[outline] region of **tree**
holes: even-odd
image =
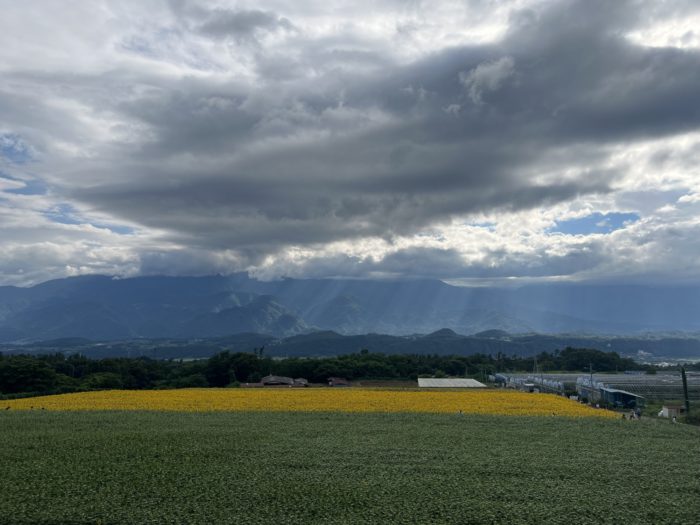
[[[190,375],[178,378],[172,382],[172,386],[176,388],[204,388],[209,386],[208,380],[203,374],[199,373],[195,373]]]
[[[231,366],[231,352],[225,351],[210,357],[205,368],[204,374],[210,386],[217,387],[223,387],[227,385],[231,382],[230,372]]]
[[[44,362],[28,357],[21,356],[0,361],[0,392],[7,393],[32,392],[44,392],[49,391],[55,388],[59,378],[57,373]]]
[[[120,389],[124,387],[124,383],[121,375],[111,372],[105,372],[103,373],[96,373],[86,377],[85,381],[85,385],[87,388],[96,390],[103,389]]]

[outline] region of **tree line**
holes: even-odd
[[[258,382],[263,377],[271,374],[306,379],[313,383],[325,383],[328,377],[341,377],[351,380],[376,379],[412,380],[422,376],[434,377],[465,376],[480,378],[498,372],[532,372],[535,360],[531,357],[476,354],[467,356],[413,355],[387,355],[363,350],[357,353],[325,358],[273,358],[264,355],[264,349],[260,348],[247,353],[224,351],[207,359],[195,360],[157,360],[143,357],[131,358],[92,359],[80,354],[20,355],[0,356],[0,394],[11,395],[26,393],[56,393],[110,389],[144,389],[236,386],[246,382]],[[640,370],[654,371],[654,367],[638,364],[632,359],[620,357],[617,353],[567,347],[562,351],[542,352],[535,358],[540,371],[588,371],[590,365],[595,372],[610,372],[627,370]]]

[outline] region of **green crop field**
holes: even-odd
[[[54,413],[38,411],[0,413],[0,524],[183,523],[191,524],[246,523],[473,523],[700,524],[700,432],[694,427],[643,421],[445,415],[258,413],[218,413],[214,414],[121,412]]]

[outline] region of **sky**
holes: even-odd
[[[434,278],[461,285],[508,285],[534,282],[699,283],[700,275],[700,2],[693,0],[580,0],[353,1],[335,0],[203,1],[175,0],[26,2],[0,1],[0,285],[30,285],[54,278],[85,274],[127,276],[224,274],[245,271],[258,279],[338,277],[359,278]]]

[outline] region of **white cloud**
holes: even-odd
[[[494,61],[484,62],[467,72],[461,72],[459,76],[461,82],[468,91],[469,96],[473,103],[479,105],[483,104],[483,97],[485,93],[496,91],[501,88],[506,81],[515,75],[515,64],[513,58],[507,56]]]

